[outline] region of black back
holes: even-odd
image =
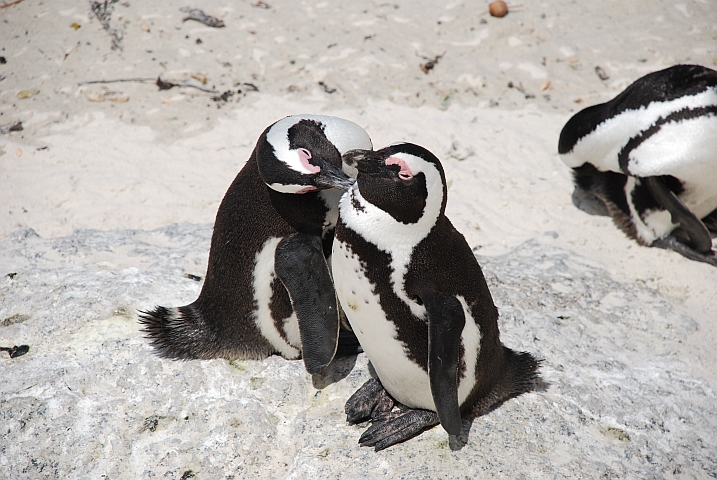
[[[664,102],[671,101],[684,96],[696,95],[710,88],[717,86],[717,71],[697,65],[678,65],[646,75],[637,80],[617,96],[608,102],[585,108],[573,116],[564,126],[559,138],[558,151],[561,154],[569,153],[580,139],[592,132],[603,122],[618,115],[627,110],[637,110],[647,106],[653,102]]]

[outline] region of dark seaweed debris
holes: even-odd
[[[190,20],[194,20],[204,24],[210,27],[219,28],[226,26],[223,21],[211,15],[207,15],[200,9],[188,7],[184,7],[179,10],[188,14],[184,19],[183,17],[183,22]]]
[[[0,347],[0,351],[4,351],[8,352],[11,358],[15,358],[26,354],[31,348],[27,345],[22,345],[20,346],[13,346],[12,348],[8,347]]]
[[[8,124],[2,125],[0,125],[0,134],[5,134],[11,132],[18,131],[22,131],[23,129],[22,122],[20,121],[16,121],[18,122],[12,122]]]

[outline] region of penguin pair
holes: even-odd
[[[589,107],[575,114],[561,130],[558,148],[561,159],[573,169],[576,204],[581,198],[596,199],[624,232],[642,245],[673,249],[688,258],[717,266],[717,254],[712,247],[712,237],[717,231],[717,71],[697,65],[678,65],[641,77],[610,102]]]
[[[498,314],[480,268],[468,244],[445,217],[446,191],[445,177],[439,160],[420,146],[400,143],[375,152],[365,131],[351,122],[333,117],[301,115],[285,118],[264,130],[250,158],[228,190],[217,212],[205,282],[197,301],[178,308],[158,307],[141,315],[144,330],[161,355],[177,359],[241,358],[260,359],[277,352],[290,360],[302,356],[308,373],[319,373],[331,360],[338,349],[340,316],[337,296],[361,345],[353,342],[346,328],[347,354],[364,348],[379,378],[368,381],[345,405],[350,423],[372,418],[372,426],[361,436],[360,443],[381,450],[440,422],[452,436],[461,431],[461,417],[478,412],[530,389],[539,364],[530,354],[514,352],[500,344],[497,322]],[[356,184],[345,172],[358,176]]]
[[[331,278],[328,259],[338,214],[338,198],[353,182],[340,156],[350,149],[373,148],[368,134],[359,126],[347,120],[326,116],[299,115],[285,118],[268,127],[261,135],[249,159],[230,186],[219,207],[214,227],[205,282],[198,298],[191,304],[176,308],[158,307],[139,316],[145,332],[161,356],[177,359],[260,359],[276,353],[290,360],[302,357],[308,372],[315,375],[329,364],[335,355],[340,336],[346,353],[355,353],[361,349],[350,330],[340,330],[340,313]]]
[[[358,150],[345,153],[344,161],[358,170],[357,181],[341,198],[332,256],[334,285],[342,307],[378,378],[369,380],[347,402],[345,408],[349,424],[371,419],[371,425],[360,438],[359,443],[380,450],[410,438],[424,429],[440,423],[451,436],[461,433],[463,417],[480,413],[509,398],[531,390],[540,362],[528,353],[513,351],[500,343],[497,311],[481,269],[470,247],[446,216],[447,187],[441,162],[425,148],[409,143],[398,143],[376,151]]]

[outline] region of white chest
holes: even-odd
[[[380,304],[379,295],[373,291],[374,287],[366,276],[357,256],[352,253],[342,242],[334,240],[332,256],[334,279],[337,295],[351,325],[362,346],[372,363],[384,387],[395,399],[409,407],[436,410],[431,394],[428,373],[407,357],[405,344],[397,338],[397,334],[394,324],[387,320]]]

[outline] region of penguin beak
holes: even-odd
[[[359,172],[371,175],[381,173],[384,167],[384,157],[371,150],[363,150],[357,149],[346,152],[342,157],[343,162],[349,166],[357,169]]]
[[[314,182],[315,186],[320,190],[334,188],[342,190],[345,190],[349,188],[354,184],[355,180],[342,171],[341,166],[337,166],[329,162],[322,162],[320,173],[315,177]]]

